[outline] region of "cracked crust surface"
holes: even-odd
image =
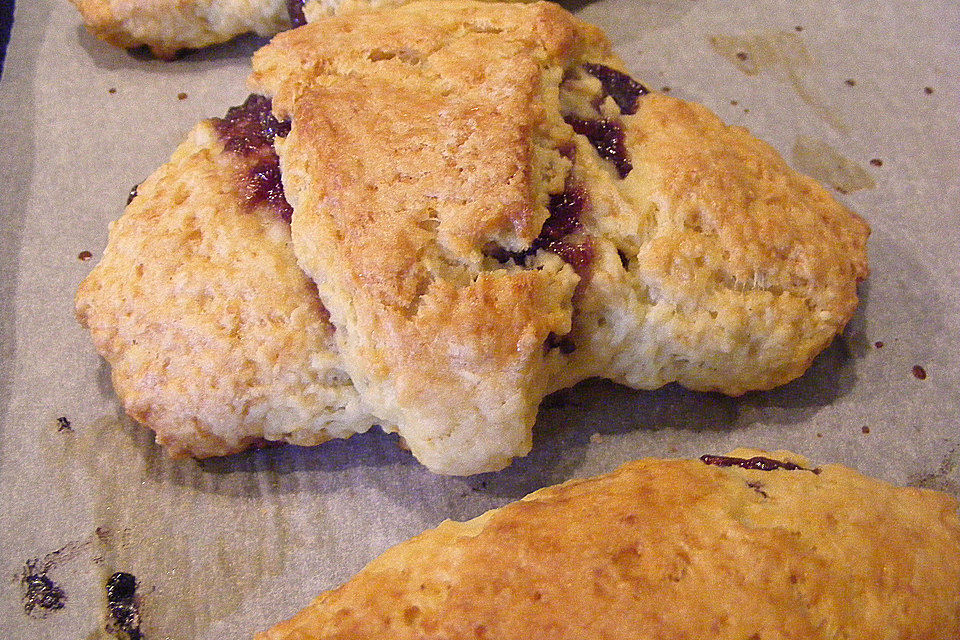
[[[309,445],[367,430],[377,420],[367,412],[341,366],[328,317],[313,284],[297,266],[290,244],[289,225],[268,205],[247,205],[239,177],[247,168],[240,157],[225,151],[211,121],[197,125],[167,163],[141,184],[122,217],[111,225],[110,238],[102,259],[78,289],[76,304],[78,319],[89,328],[99,352],[111,364],[113,384],[129,416],[153,430],[171,455],[212,456],[238,452],[263,438]]]
[[[857,283],[868,276],[866,249],[869,228],[861,218],[838,203],[815,181],[792,170],[772,147],[754,138],[743,128],[727,126],[705,107],[657,93],[638,98],[636,114],[615,113],[623,125],[632,171],[621,180],[583,136],[578,136],[573,178],[586,189],[591,205],[584,223],[597,257],[589,284],[584,287],[573,339],[601,364],[597,374],[637,388],[653,389],[676,380],[690,389],[735,395],[782,385],[801,375],[853,316],[857,303]],[[582,112],[584,99],[572,90],[565,111]],[[609,98],[599,111],[608,113],[613,107]]]
[[[960,635],[960,524],[954,499],[925,489],[899,488],[869,478],[841,465],[825,465],[816,470],[770,471],[711,466],[700,461],[647,459],[627,464],[611,474],[550,487],[464,523],[447,522],[387,551],[344,585],[321,595],[296,616],[257,636],[258,640],[318,640],[378,638],[551,638],[715,638],[719,640],[836,640],[843,638],[950,640]],[[809,462],[793,453],[761,454],[809,468]],[[762,452],[739,450],[731,455],[749,457]]]
[[[335,17],[281,35],[254,56],[253,84],[274,97],[274,111],[293,122],[291,134],[277,143],[293,220],[294,251],[328,306],[347,369],[373,411],[396,423],[418,459],[436,472],[465,474],[498,469],[528,450],[537,406],[545,394],[591,376],[607,377],[641,389],[677,381],[691,388],[734,394],[781,385],[800,375],[849,320],[856,306],[856,283],[866,276],[866,224],[812,181],[791,170],[773,149],[738,128],[727,127],[705,108],[651,92],[622,108],[583,67],[589,63],[622,69],[602,34],[553,4],[492,5],[467,2],[417,2],[400,8]],[[573,242],[585,260],[564,262],[565,250],[536,248],[554,197],[573,189],[586,197]],[[609,152],[570,126],[574,118],[602,119],[622,134],[627,162],[611,162]]]
[[[599,32],[553,4],[499,6],[465,2],[421,2],[385,12],[360,12],[316,22],[281,35],[255,55],[253,82],[274,95],[274,111],[293,121],[290,135],[277,145],[287,196],[294,208],[293,239],[300,265],[314,278],[335,325],[345,364],[362,396],[378,414],[395,423],[416,457],[435,472],[465,474],[499,469],[530,449],[532,427],[540,400],[549,391],[571,383],[558,350],[546,348],[549,335],[563,336],[570,331],[573,295],[579,276],[552,253],[539,256],[535,268],[505,267],[483,253],[491,242],[517,249],[530,245],[545,221],[550,189],[562,189],[561,155],[549,144],[550,128],[560,126],[549,109],[564,69],[587,54],[606,56],[606,43]]]

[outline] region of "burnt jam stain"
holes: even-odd
[[[742,458],[726,456],[712,455],[707,454],[700,457],[700,460],[706,464],[721,467],[728,467],[735,466],[746,469],[751,470],[771,471],[776,470],[801,470],[810,471],[816,474],[820,473],[819,468],[809,469],[788,461],[781,461],[761,456],[756,456],[749,458]]]
[[[26,562],[20,578],[22,594],[22,604],[25,614],[34,617],[44,617],[48,612],[62,609],[66,600],[66,595],[62,588],[46,575],[49,566],[40,563],[37,558]]]
[[[131,574],[123,572],[115,572],[106,582],[106,588],[108,609],[111,619],[110,630],[126,640],[141,640],[139,605],[137,601],[136,589],[137,585],[136,578]]]
[[[616,102],[622,113],[627,114],[633,114],[637,112],[638,98],[650,92],[646,87],[626,74],[601,64],[585,64],[584,69],[591,75],[597,78],[601,83],[606,94],[610,96]]]
[[[920,365],[914,365],[912,368],[912,372],[915,377],[920,380],[926,379],[927,373],[924,368]]]
[[[565,116],[565,120],[577,133],[586,136],[602,159],[612,161],[621,179],[625,178],[632,169],[632,164],[628,159],[625,141],[625,135],[622,125],[616,120],[602,118],[594,119],[583,119],[573,116]]]
[[[492,245],[484,249],[485,255],[495,259],[502,264],[512,261],[519,265],[523,265],[526,258],[541,249],[554,253],[574,268],[582,276],[593,259],[593,247],[588,238],[578,242],[571,242],[568,236],[583,230],[581,219],[583,213],[589,205],[586,192],[580,187],[569,183],[561,194],[552,194],[548,205],[549,215],[543,226],[539,235],[533,241],[530,248],[522,252],[511,251],[499,245]]]
[[[290,123],[278,121],[271,113],[271,99],[252,93],[242,105],[230,108],[224,118],[214,118],[212,122],[223,142],[226,150],[247,160],[248,170],[240,179],[245,203],[250,206],[269,204],[281,219],[289,223],[293,212],[284,195],[278,157],[273,146],[276,136],[285,137],[290,131]]]
[[[62,416],[57,418],[57,432],[72,431],[72,428],[70,420],[64,416]]]
[[[287,0],[286,5],[287,11],[292,27],[297,27],[305,25],[307,23],[303,9],[304,0]]]
[[[138,190],[139,184],[132,186],[129,192],[126,204],[129,205],[138,194]]]

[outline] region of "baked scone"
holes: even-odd
[[[252,32],[262,36],[269,36],[325,15],[382,6],[396,6],[410,0],[308,0],[225,0],[71,0],[80,12],[87,27],[93,35],[116,46],[130,48],[146,45],[157,58],[172,60],[180,50],[195,49],[225,42],[239,35]]]
[[[816,468],[796,454],[738,450],[729,457],[705,456],[700,461],[647,459],[627,464],[611,474],[543,489],[516,502],[463,523],[449,521],[385,552],[343,586],[321,595],[296,616],[257,636],[258,640],[296,640],[446,638],[559,640],[672,638],[834,640],[841,639],[952,640],[960,636],[960,527],[956,502],[947,495],[923,489],[897,488],[836,464]]]
[[[361,396],[375,414],[396,425],[418,459],[435,472],[458,474],[495,470],[528,451],[537,407],[545,394],[595,375],[650,389],[676,380],[690,388],[734,394],[777,386],[798,376],[851,318],[856,305],[856,282],[866,276],[866,225],[811,180],[793,172],[773,150],[741,129],[727,127],[703,107],[650,92],[626,75],[602,33],[551,2],[526,5],[435,0],[321,20],[278,36],[254,56],[253,85],[272,98],[276,117],[292,121],[290,135],[277,139],[284,185],[291,206],[294,250],[303,269],[314,279],[333,323],[344,363]]]
[[[146,45],[157,58],[171,59],[182,49],[194,49],[225,42],[239,35],[251,32],[264,36],[271,36],[291,26],[286,0],[71,0],[80,12],[87,28],[95,36],[116,46],[130,48]]]
[[[334,330],[311,282],[297,266],[290,244],[289,207],[284,200],[272,137],[285,128],[270,116],[269,100],[252,96],[243,106],[231,109],[226,118],[205,121],[196,126],[167,163],[140,185],[122,217],[113,223],[104,257],[80,286],[75,303],[79,321],[89,328],[99,351],[111,365],[114,387],[128,414],[157,433],[157,440],[173,455],[202,457],[235,453],[264,438],[308,445],[366,430],[377,421],[364,407],[341,364],[333,337]]]

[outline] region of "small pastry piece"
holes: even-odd
[[[128,414],[157,433],[157,439],[172,455],[211,456],[235,453],[265,438],[308,445],[366,430],[377,420],[366,411],[340,363],[333,337],[334,330],[311,282],[297,266],[290,244],[289,207],[283,196],[272,138],[287,126],[271,118],[268,99],[252,96],[243,106],[231,109],[226,118],[205,121],[196,126],[168,163],[139,185],[123,216],[111,225],[110,239],[103,258],[78,289],[76,304],[78,319],[90,330],[97,348],[111,365],[114,386]]]
[[[290,135],[276,140],[286,192],[293,207],[293,249],[330,311],[344,363],[365,402],[397,427],[418,459],[434,471],[459,475],[495,470],[528,451],[537,407],[545,394],[594,375],[644,389],[677,381],[694,389],[736,394],[782,384],[800,375],[849,320],[856,306],[856,282],[866,276],[866,225],[811,180],[793,172],[773,150],[741,129],[727,127],[705,108],[650,92],[626,75],[602,33],[553,4],[493,4],[448,0],[335,16],[280,35],[254,56],[253,85],[273,97],[277,115],[292,122]]]
[[[449,522],[388,550],[343,586],[322,594],[296,616],[257,636],[258,640],[481,638],[486,640],[700,638],[720,640],[826,639],[952,640],[960,636],[960,524],[954,499],[925,489],[897,488],[836,464],[816,468],[796,454],[739,450],[727,457],[705,456],[697,461],[648,459],[630,463],[610,474],[550,487],[464,523]]]

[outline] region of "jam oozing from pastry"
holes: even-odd
[[[550,196],[549,209],[550,214],[532,245],[532,250],[543,249],[555,253],[582,275],[593,256],[593,249],[589,241],[571,242],[568,237],[583,230],[581,217],[588,204],[587,194],[582,188],[568,183],[564,191]]]
[[[227,150],[246,160],[247,169],[240,179],[245,201],[250,207],[268,203],[284,221],[290,222],[292,210],[284,195],[278,157],[272,144],[277,136],[285,137],[290,131],[290,123],[278,121],[271,113],[271,99],[252,93],[242,105],[230,108],[224,118],[214,118],[213,123]]]
[[[636,114],[638,98],[649,92],[647,88],[626,74],[601,64],[593,64],[589,63],[584,65],[585,70],[600,81],[606,94],[610,96],[616,102],[622,113],[627,114]]]
[[[288,14],[292,27],[297,27],[305,25],[307,21],[303,10],[304,0],[287,0],[286,4]]]
[[[586,136],[602,159],[612,161],[621,179],[626,177],[632,169],[632,164],[628,158],[625,141],[625,134],[622,124],[616,120],[603,118],[591,119],[584,119],[569,115],[564,118],[576,133]]]
[[[706,464],[721,467],[728,467],[735,466],[746,469],[753,470],[769,471],[778,470],[801,470],[810,471],[816,474],[820,473],[819,469],[809,469],[788,461],[781,461],[762,456],[756,456],[749,458],[744,458],[706,454],[700,457],[700,460]]]
[[[572,241],[570,236],[583,230],[581,217],[588,204],[587,194],[582,188],[568,183],[563,193],[551,195],[548,207],[549,215],[542,228],[540,233],[531,244],[530,248],[521,252],[511,251],[499,245],[493,245],[485,250],[485,254],[501,263],[505,263],[511,260],[522,265],[527,257],[542,249],[556,254],[583,276],[593,257],[593,248],[588,238],[578,241]]]

